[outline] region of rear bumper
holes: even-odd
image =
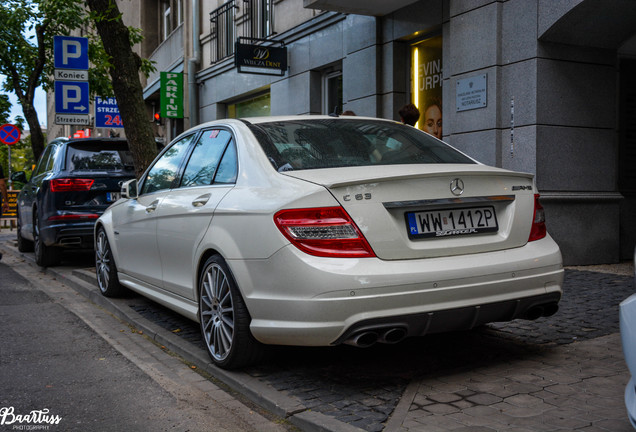
[[[482,323],[524,317],[530,308],[539,304],[558,302],[562,293],[563,271],[560,250],[549,236],[516,249],[478,254],[415,260],[383,261],[376,258],[356,259],[334,259],[309,256],[290,246],[283,248],[267,260],[233,260],[229,262],[252,317],[251,329],[256,339],[264,343],[298,345],[326,345],[342,343],[352,334],[369,325],[399,322],[409,336],[471,327]]]
[[[92,249],[94,246],[94,234],[93,232],[96,219],[90,221],[67,223],[63,223],[51,225],[42,228],[40,234],[45,245],[50,246],[78,249]]]

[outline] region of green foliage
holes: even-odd
[[[11,104],[9,100],[9,97],[5,94],[0,94],[0,125],[7,123],[8,123],[9,116],[11,108]]]
[[[25,103],[32,105],[33,99],[29,100],[29,92],[40,86],[47,92],[52,86],[54,66],[53,61],[53,36],[77,34],[77,30],[81,30],[82,35],[89,38],[89,58],[91,65],[89,72],[89,84],[92,95],[109,96],[113,95],[109,72],[112,64],[94,27],[94,19],[99,18],[88,13],[83,0],[0,0],[0,73],[7,77],[2,86],[4,91],[16,93],[23,107]],[[129,28],[131,36],[131,46],[140,42],[143,38],[140,29]],[[147,75],[155,69],[148,60],[142,60],[142,71]],[[43,69],[37,77],[33,73],[38,71],[38,63]]]
[[[11,172],[14,173],[18,171],[25,171],[27,178],[30,178],[33,166],[35,163],[31,146],[31,137],[29,136],[22,139],[17,143],[11,147]],[[0,143],[0,164],[2,167],[5,175],[8,179],[9,174],[8,169],[8,160],[9,146]],[[15,182],[12,186],[14,190],[19,190],[23,185]]]

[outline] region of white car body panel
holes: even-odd
[[[246,261],[238,260],[229,262],[254,318],[251,327],[256,338],[264,343],[300,345],[327,345],[334,342],[351,324],[364,319],[426,313],[480,305],[552,293],[559,297],[563,280],[560,251],[549,237],[516,249],[479,254],[412,260],[384,261],[376,258],[350,259],[312,257],[289,245],[267,260]],[[525,259],[530,252],[537,259],[530,263]],[[267,270],[271,268],[279,269],[275,274]],[[295,263],[293,267],[284,264]]]
[[[628,367],[631,377],[625,389],[625,403],[629,419],[633,427],[636,428],[636,384],[633,377],[636,376],[636,294],[633,294],[622,302],[619,307],[619,314],[620,330],[623,350],[625,361]]]
[[[117,226],[110,241],[117,253],[117,262],[119,271],[159,287],[163,287],[161,267],[157,265],[160,259],[156,235],[156,227],[157,223],[156,212],[150,209],[158,207],[168,191],[162,191],[142,196],[135,200],[119,201],[108,209],[107,213],[114,213],[114,217],[120,222]]]

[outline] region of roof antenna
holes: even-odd
[[[336,106],[338,105],[334,106],[334,108],[333,112],[329,113],[328,115],[332,117],[339,117],[337,110],[338,112],[338,106]]]

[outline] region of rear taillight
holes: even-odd
[[[539,201],[539,194],[534,194],[534,214],[533,221],[530,234],[528,241],[533,241],[538,240],[544,238],[546,234],[545,215],[544,210]]]
[[[86,191],[90,190],[94,182],[94,179],[65,178],[61,179],[55,179],[51,180],[50,184],[50,188],[52,192],[58,192],[81,191]]]
[[[374,257],[374,253],[370,246],[351,218],[342,207],[327,207],[323,208],[316,208],[281,210],[274,215],[275,224],[292,244],[304,252],[314,256],[329,257],[346,257],[351,258]]]
[[[65,213],[63,214],[55,215],[48,218],[49,221],[62,220],[82,220],[95,219],[99,218],[99,214],[87,213]]]

